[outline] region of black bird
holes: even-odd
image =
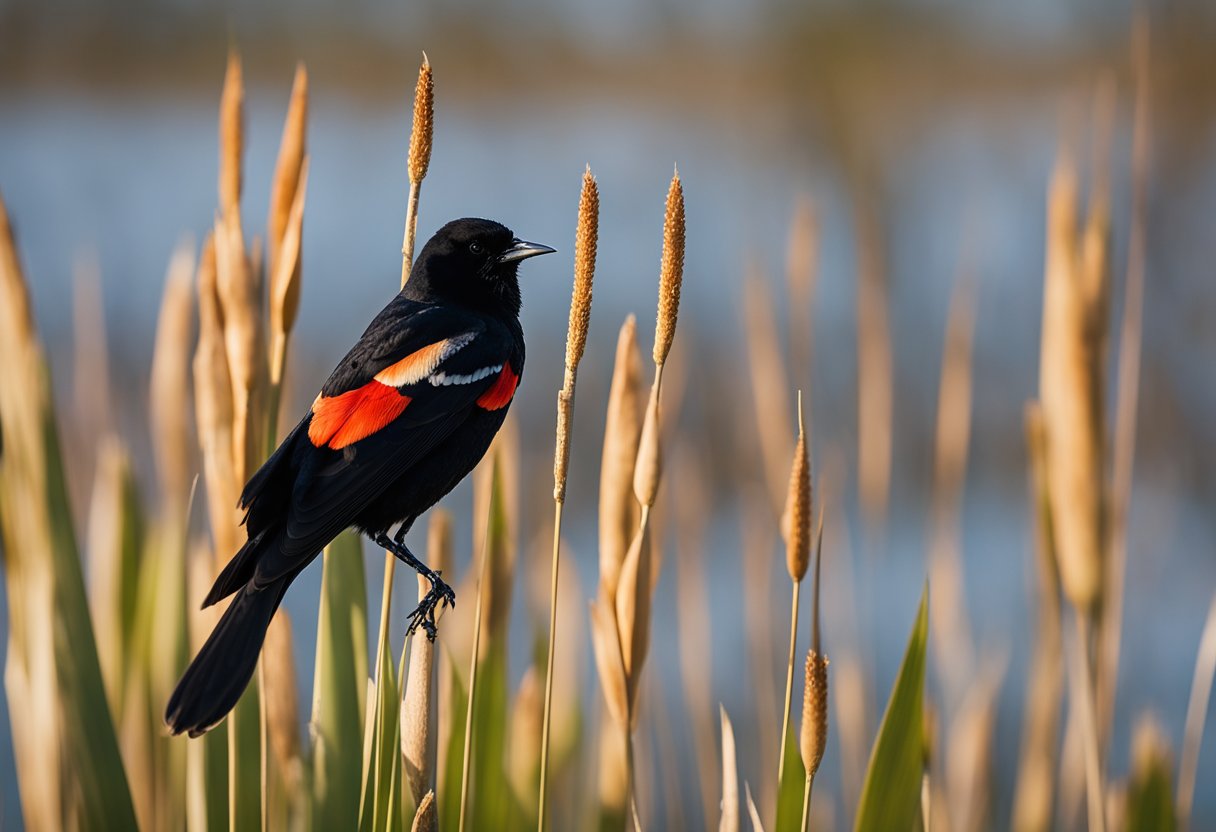
[[[439,603],[455,604],[454,591],[411,552],[403,541],[413,522],[461,481],[483,457],[504,419],[524,369],[525,349],[519,315],[521,300],[517,272],[520,261],[555,249],[519,240],[506,226],[484,219],[459,219],[445,225],[424,246],[402,291],[381,311],[325,383],[310,410],[246,485],[240,499],[248,539],[215,581],[202,606],[235,596],[203,647],[182,676],[166,707],[165,720],[172,733],[198,736],[217,724],[235,705],[252,676],[268,626],[290,583],[340,531],[353,526],[430,580],[431,591],[410,617],[409,632],[420,626],[432,640],[435,635],[434,608]]]

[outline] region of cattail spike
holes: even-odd
[[[801,390],[798,395],[798,413],[799,435],[792,464],[785,512],[788,524],[786,532],[787,566],[792,581],[799,584],[805,576],[809,563],[812,508],[812,496],[810,476],[810,466],[804,425]]]
[[[676,169],[670,184],[666,202],[664,226],[664,239],[661,266],[659,300],[653,358],[656,365],[661,365],[665,362],[674,338],[681,292],[685,251],[685,207],[682,183]]]
[[[599,194],[597,184],[588,165],[583,177],[575,241],[574,280],[568,327],[563,385],[558,396],[558,415],[554,467],[554,498],[557,503],[564,503],[570,450],[569,439],[572,425],[574,393],[578,367],[584,352],[590,318],[598,235]]]
[[[414,100],[413,121],[408,159],[408,172],[411,183],[418,184],[426,177],[433,146],[434,110],[434,87],[432,69],[427,56],[423,51],[423,59],[419,71]]]
[[[827,675],[829,659],[813,649],[808,652],[805,667],[804,692],[800,738],[800,751],[804,767],[810,776],[816,774],[821,763],[826,745],[828,726],[827,713],[828,681]]]

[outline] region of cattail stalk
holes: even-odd
[[[413,113],[413,120],[407,165],[410,186],[402,253],[402,263],[401,286],[407,282],[412,268],[415,244],[417,215],[421,184],[427,172],[433,147],[434,109],[434,89],[432,68],[424,51],[416,86]]]
[[[458,828],[459,832],[463,832],[466,828],[467,811],[469,800],[468,788],[472,757],[473,719],[477,689],[477,673],[480,662],[479,654],[486,586],[486,564],[489,559],[489,546],[493,509],[492,504],[487,516],[486,528],[482,541],[482,549],[477,582],[477,604],[474,617],[464,734],[460,789]],[[492,465],[498,465],[495,460]]]
[[[808,829],[810,804],[814,780],[821,763],[826,746],[828,727],[827,707],[828,691],[828,658],[823,654],[820,639],[820,608],[823,514],[821,507],[818,523],[815,550],[815,567],[812,616],[812,645],[807,657],[805,666],[804,691],[800,737],[800,751],[805,771],[802,812],[800,829],[804,832]]]
[[[575,240],[574,265],[575,275],[568,327],[563,385],[558,395],[558,416],[554,468],[554,501],[555,505],[550,592],[549,638],[544,695],[541,740],[537,829],[543,832],[546,816],[546,797],[553,688],[562,511],[564,504],[570,453],[570,438],[577,371],[584,351],[590,320],[593,283],[598,237],[599,192],[597,184],[588,165],[583,176]]]
[[[810,467],[801,396],[799,391],[797,406],[799,434],[791,469],[785,512],[786,562],[792,585],[792,592],[787,670],[781,732],[779,742],[778,789],[783,778],[788,736],[792,694],[792,685],[800,599],[800,586],[809,565],[812,503],[811,498]]]

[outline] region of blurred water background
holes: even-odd
[[[580,382],[567,530],[587,597],[596,583],[595,492],[599,442],[616,327],[633,310],[648,334],[658,268],[663,194],[675,161],[688,197],[688,259],[678,348],[689,374],[679,431],[707,461],[714,506],[704,553],[710,577],[714,689],[746,737],[755,717],[745,676],[738,497],[759,482],[759,448],[750,414],[739,301],[748,267],[760,270],[780,299],[791,211],[804,194],[812,199],[821,228],[812,367],[814,456],[819,471],[836,459],[843,512],[827,531],[825,640],[856,639],[884,692],[894,675],[925,571],[937,386],[949,294],[961,267],[978,279],[973,432],[962,519],[967,601],[983,651],[1008,662],[998,721],[996,826],[1005,826],[1017,753],[1030,625],[1031,540],[1021,406],[1037,392],[1046,183],[1062,135],[1083,136],[1098,79],[1109,72],[1118,92],[1111,153],[1118,316],[1126,258],[1130,194],[1129,3],[789,2],[449,2],[438,4],[272,2],[223,8],[192,0],[0,0],[0,187],[13,218],[62,403],[72,400],[74,288],[81,274],[100,275],[116,426],[147,474],[146,379],[165,263],[183,233],[202,238],[215,211],[216,111],[227,46],[241,49],[249,95],[245,227],[260,230],[295,61],[309,66],[311,171],[304,231],[304,294],[293,346],[292,412],[301,412],[330,368],[396,287],[406,190],[405,155],[415,71],[423,48],[436,68],[437,147],[423,193],[420,238],[457,215],[491,216],[562,253],[526,264],[523,277],[530,365],[515,411],[525,447],[523,553],[548,522],[554,393],[559,385],[579,176],[590,162],[602,187],[600,254],[591,340]],[[1140,420],[1130,524],[1124,648],[1111,757],[1112,773],[1125,772],[1132,717],[1153,708],[1177,748],[1201,626],[1216,580],[1216,9],[1184,1],[1153,10],[1153,145]],[[865,533],[857,508],[857,206],[875,204],[892,330],[895,390],[891,511],[883,535]],[[646,672],[680,714],[673,561],[668,558],[658,593],[653,658]],[[305,573],[290,592],[302,692],[309,691],[319,567]],[[0,797],[5,827],[21,823],[6,720],[0,724]],[[1195,828],[1216,823],[1216,742],[1201,757]],[[78,402],[71,433],[80,457],[75,494],[88,494],[89,403]],[[773,549],[774,632],[785,630],[783,561]],[[467,487],[445,501],[459,516],[458,553],[471,542]],[[831,596],[835,570],[852,569],[857,609]],[[741,746],[743,774],[769,762]],[[685,725],[674,726],[680,754],[693,755]],[[515,626],[529,627],[520,578]],[[598,698],[588,646],[585,698]],[[823,780],[837,790],[833,740]]]

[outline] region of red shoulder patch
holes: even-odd
[[[509,363],[505,363],[492,386],[477,399],[477,405],[486,410],[498,410],[508,405],[511,401],[519,381],[519,377]]]
[[[412,399],[399,393],[397,389],[374,380],[363,386],[332,397],[318,396],[312,407],[312,417],[307,436],[315,447],[327,446],[337,451],[375,433],[394,421],[407,407]]]

